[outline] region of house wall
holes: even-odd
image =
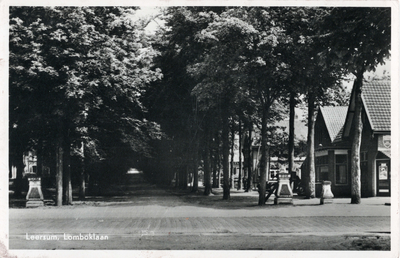
[[[36,153],[32,151],[27,151],[29,152],[25,152],[23,157],[24,169],[24,174],[35,173],[37,172],[37,158]]]
[[[361,166],[361,193],[362,197],[371,197],[376,196],[377,191],[376,186],[377,186],[376,177],[376,156],[378,152],[378,137],[376,134],[374,137],[372,130],[365,113],[363,115],[363,127],[361,145],[360,149],[360,153],[366,153],[366,157],[364,158],[364,162],[365,166]]]
[[[324,157],[326,156],[325,160],[327,160],[327,166],[328,172],[326,176],[328,178],[324,178],[318,181],[317,174],[316,177],[316,181],[315,186],[316,192],[316,196],[320,197],[322,190],[322,180],[327,180],[331,181],[331,189],[335,197],[336,196],[346,196],[350,195],[350,162],[348,150],[333,145],[332,143],[322,115],[319,113],[316,120],[315,131],[315,136],[316,174],[318,173],[318,166],[322,165],[318,163],[318,157]],[[347,184],[336,184],[335,155],[347,155]]]
[[[373,134],[373,132],[364,108],[362,115],[363,126],[361,142],[360,151],[361,180],[361,193],[362,197],[373,197],[377,195],[377,184],[376,177],[377,179],[376,170],[376,158],[378,151],[378,136]],[[349,137],[346,141],[352,142],[354,135],[354,124],[353,122]],[[349,165],[349,169],[351,172],[351,163]],[[351,161],[351,156],[349,160]]]
[[[363,128],[360,151],[361,179],[361,193],[362,197],[372,197],[377,196],[378,191],[377,186],[377,160],[376,160],[379,148],[384,148],[383,145],[382,135],[374,135],[370,124],[365,113],[363,113]],[[351,150],[341,149],[332,145],[324,144],[318,146],[316,141],[316,156],[327,156],[328,164],[328,180],[331,181],[331,189],[334,195],[338,197],[344,196],[349,197],[351,194]],[[338,171],[336,167],[336,155],[342,155],[347,154],[347,184],[338,184],[336,181]],[[321,142],[328,136],[327,131],[324,131],[325,127],[324,125],[318,124],[318,128],[316,125],[316,131],[320,131]],[[319,197],[322,189],[321,182],[316,181],[316,194]],[[346,141],[351,142],[353,138],[353,135]],[[316,174],[318,164],[316,161]],[[390,165],[390,159],[389,161],[389,167]]]
[[[331,189],[333,194],[338,197],[349,196],[351,191],[350,176],[350,151],[346,149],[336,149],[332,148],[327,150],[317,150],[316,153],[316,196],[320,197],[322,190],[322,181],[327,180],[331,182]],[[338,155],[347,155],[346,164],[346,172],[345,174],[347,179],[346,183],[341,183],[336,180],[338,171],[336,171],[337,159],[336,161]],[[326,167],[327,165],[328,171],[326,177],[321,179],[318,182],[318,166],[321,165],[317,163],[318,157],[326,157],[327,162]]]
[[[350,171],[351,151],[346,149],[342,149],[338,150],[334,150],[334,152],[331,159],[331,167],[332,171],[331,180],[332,183],[331,188],[334,195],[338,197],[349,196],[350,196],[351,192],[351,175]],[[337,155],[347,155],[347,159],[346,160],[347,164],[346,171],[347,180],[346,183],[341,183],[337,181],[337,173],[339,173],[336,168],[337,162]]]
[[[361,143],[360,151],[361,173],[361,193],[362,197],[372,197],[377,196],[378,192],[377,175],[377,156],[380,149],[384,148],[382,139],[383,135],[374,134],[365,112],[363,114],[363,127]],[[389,163],[390,166],[390,159],[388,159]],[[386,134],[390,136],[390,133]]]

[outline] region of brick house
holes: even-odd
[[[348,108],[347,106],[339,106],[337,107],[320,107],[315,124],[315,150],[316,192],[318,196],[322,189],[321,181],[328,180],[332,182],[331,188],[335,196],[343,196],[350,195],[350,155],[351,143],[347,141],[342,141],[342,134]]]
[[[363,126],[360,154],[361,158],[361,188],[362,196],[368,197],[373,196],[390,195],[390,178],[391,156],[391,86],[390,81],[376,81],[364,83],[362,96],[363,108],[362,118]],[[343,140],[347,141],[351,141],[353,137],[352,132],[353,132],[354,92],[352,95],[343,131]]]
[[[362,115],[363,126],[361,148],[360,152],[361,164],[361,192],[363,197],[368,197],[386,195],[390,195],[390,169],[391,153],[390,149],[391,119],[390,92],[391,90],[390,81],[372,81],[370,82],[364,82],[362,97],[363,108]],[[354,92],[352,92],[349,107],[321,107],[318,112],[315,125],[315,160],[316,182],[316,195],[319,196],[321,189],[321,181],[328,180],[332,182],[332,191],[335,196],[350,196],[351,190],[351,144],[353,137],[353,117],[355,106],[355,99]]]

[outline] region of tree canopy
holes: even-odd
[[[77,145],[82,142],[95,149],[90,153],[97,155],[97,160],[109,160],[115,166],[132,162],[132,155],[150,155],[148,140],[159,135],[159,127],[146,119],[146,110],[141,101],[141,97],[149,83],[161,77],[161,71],[152,66],[152,60],[157,54],[151,46],[149,38],[143,33],[143,28],[133,23],[129,17],[135,13],[135,8],[102,7],[10,7],[10,147],[23,133],[27,138],[26,149],[37,149],[37,141],[43,142],[50,149],[60,140]],[[130,152],[123,160],[112,160]],[[125,166],[120,166],[113,171],[120,171]]]
[[[165,24],[153,36],[145,33],[146,20],[133,21],[138,7],[10,7],[10,66],[9,70],[10,92],[10,157],[17,160],[25,150],[38,150],[42,156],[48,156],[55,168],[59,147],[65,150],[65,162],[69,163],[69,156],[83,151],[80,156],[88,162],[87,168],[93,177],[100,176],[106,182],[125,172],[132,166],[141,166],[152,181],[167,183],[174,179],[178,186],[187,187],[189,178],[193,175],[196,192],[199,168],[215,175],[222,167],[223,175],[224,199],[229,199],[229,152],[234,143],[235,135],[246,131],[247,146],[252,143],[251,131],[258,127],[261,148],[260,177],[255,179],[261,183],[259,205],[265,204],[265,183],[270,153],[274,153],[276,146],[286,145],[286,135],[277,133],[275,123],[288,115],[287,103],[292,111],[297,103],[308,102],[308,112],[310,168],[309,185],[313,187],[313,126],[315,107],[319,105],[344,104],[348,96],[340,82],[345,75],[353,72],[359,82],[363,72],[373,69],[390,55],[390,8],[264,7],[167,7],[159,17]],[[100,164],[103,172],[95,172]],[[210,188],[208,179],[206,188]]]

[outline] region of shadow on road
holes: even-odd
[[[229,200],[223,200],[222,188],[213,188],[212,193],[208,196],[204,196],[204,186],[199,186],[199,191],[193,192],[190,187],[184,190],[169,186],[159,186],[150,183],[144,180],[142,174],[138,173],[136,174],[126,174],[124,179],[117,183],[111,184],[99,189],[93,188],[84,200],[79,200],[78,195],[79,190],[74,188],[73,193],[73,205],[102,206],[132,206],[139,205],[143,206],[150,205],[156,205],[172,207],[183,205],[187,206],[204,207],[216,209],[258,209],[265,208],[272,209],[293,206],[291,205],[280,205],[278,206],[273,204],[274,196],[271,196],[264,206],[258,206],[258,191],[245,192],[242,190],[231,189]],[[26,201],[24,196],[15,198],[10,190],[9,203],[9,208],[25,208]],[[45,193],[45,206],[55,206],[55,199],[56,189],[43,189]],[[294,196],[294,199],[305,199],[302,197]],[[315,204],[306,204],[313,206]]]

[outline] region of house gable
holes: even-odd
[[[340,132],[342,131],[345,120],[346,115],[348,108],[347,106],[336,106],[332,107],[325,107],[321,108],[321,112],[323,115],[327,129],[329,133],[330,138],[332,142],[337,142],[341,140],[341,137]]]
[[[391,86],[390,81],[377,81],[364,82],[362,95],[363,111],[365,114],[372,131],[375,134],[390,134],[391,128]],[[342,137],[346,138],[350,137],[351,131],[353,124],[353,119],[355,108],[355,98],[354,87],[351,96],[350,103],[345,122],[343,133]]]
[[[363,88],[362,99],[366,114],[370,123],[372,130],[377,133],[383,133],[391,131],[391,89],[390,82],[386,81],[373,81],[366,84],[368,86]]]
[[[334,145],[341,142],[341,137],[348,107],[346,106],[332,106],[327,107],[320,107],[317,118],[315,127],[316,135],[316,147],[326,147]]]
[[[318,148],[318,146],[324,146],[331,145],[331,140],[322,114],[321,113],[320,109],[319,111],[316,119],[315,126],[315,148]]]

